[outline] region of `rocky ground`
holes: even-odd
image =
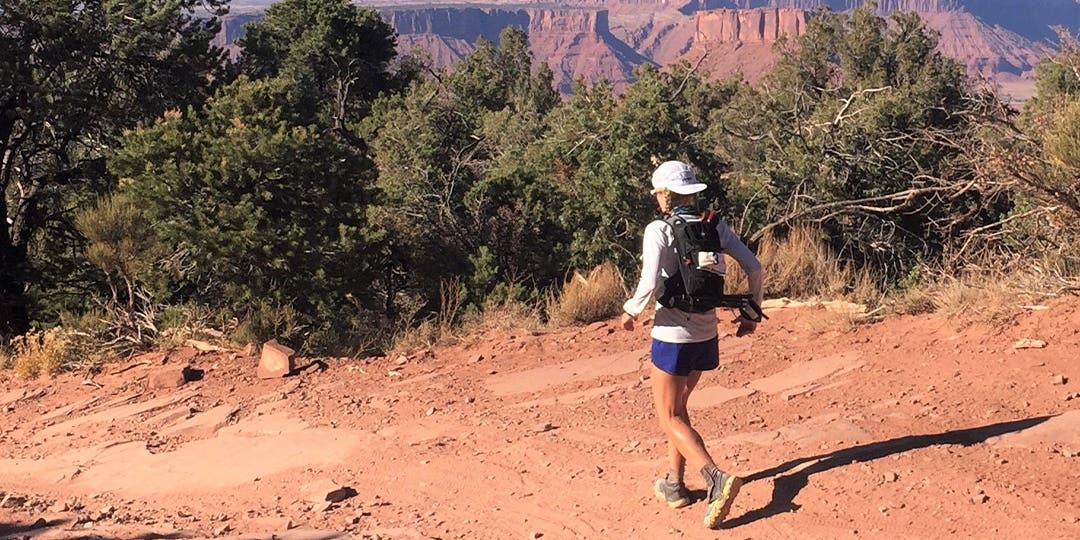
[[[239,351],[173,350],[114,364],[86,385],[79,376],[0,384],[0,538],[37,538],[520,538],[1076,538],[1080,537],[1080,388],[1072,378],[1080,373],[1080,300],[1058,300],[1006,322],[973,325],[936,316],[902,317],[851,327],[849,319],[820,308],[778,309],[752,338],[734,338],[730,324],[721,324],[722,367],[706,376],[691,402],[691,414],[720,465],[748,478],[723,531],[702,529],[703,502],[672,511],[652,497],[651,482],[664,468],[665,443],[655,422],[648,386],[647,329],[626,333],[609,323],[551,332],[498,331],[407,357],[358,360],[320,359],[296,376],[267,380],[256,378],[257,358]],[[700,498],[704,484],[691,474],[690,486]],[[189,365],[187,383],[178,373]]]

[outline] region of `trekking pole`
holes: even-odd
[[[760,322],[768,317],[752,295],[748,294],[742,295],[724,295],[720,296],[717,303],[717,307],[731,308],[738,309],[743,318],[756,323]]]

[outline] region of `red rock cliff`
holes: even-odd
[[[529,21],[527,29],[530,36],[540,33],[568,33],[605,34],[609,33],[608,18],[608,12],[603,10],[577,9],[526,9]]]
[[[793,8],[758,8],[754,9],[721,9],[695,13],[696,33],[690,49],[683,58],[694,64],[700,64],[704,71],[717,78],[724,78],[739,74],[752,83],[757,81],[770,71],[777,57],[772,45],[782,36],[797,37],[805,33],[809,15],[807,11]]]
[[[751,43],[774,43],[780,36],[787,35],[795,38],[805,32],[808,16],[806,11],[799,9],[773,8],[746,10],[725,9],[701,12],[696,15],[696,25],[695,42],[730,43],[734,42]]]
[[[733,8],[743,9],[766,8],[783,8],[811,10],[826,6],[835,11],[842,11],[855,8],[866,4],[866,0],[697,0],[689,4],[692,8],[701,9]],[[899,10],[926,12],[937,12],[957,9],[964,3],[960,0],[877,0],[878,10],[887,13]]]

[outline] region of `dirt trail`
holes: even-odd
[[[652,498],[651,481],[664,470],[665,443],[655,423],[648,386],[647,330],[626,334],[609,323],[549,333],[497,332],[405,359],[324,360],[325,367],[280,380],[256,380],[253,358],[185,350],[147,356],[124,373],[96,376],[100,390],[69,376],[30,383],[0,382],[0,538],[153,538],[221,537],[306,539],[343,538],[931,538],[1080,538],[1080,388],[1072,377],[1080,376],[1080,300],[1059,300],[1008,323],[966,325],[934,316],[901,317],[840,332],[841,319],[820,309],[778,309],[753,337],[738,339],[722,324],[722,369],[707,375],[691,401],[693,419],[720,465],[749,479],[723,531],[702,530],[703,502],[675,512]],[[172,366],[192,362],[205,376],[174,390],[146,390],[145,378],[163,363]],[[354,488],[356,495],[327,507],[306,501],[305,486],[319,479]],[[1046,348],[1015,350],[1012,345],[1021,338],[1044,340]],[[693,473],[688,482],[699,498],[704,485]]]

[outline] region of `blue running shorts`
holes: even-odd
[[[678,376],[688,376],[691,371],[706,371],[715,369],[719,366],[718,338],[714,337],[704,342],[692,343],[670,343],[653,339],[651,347],[651,361],[659,369],[671,375]]]

